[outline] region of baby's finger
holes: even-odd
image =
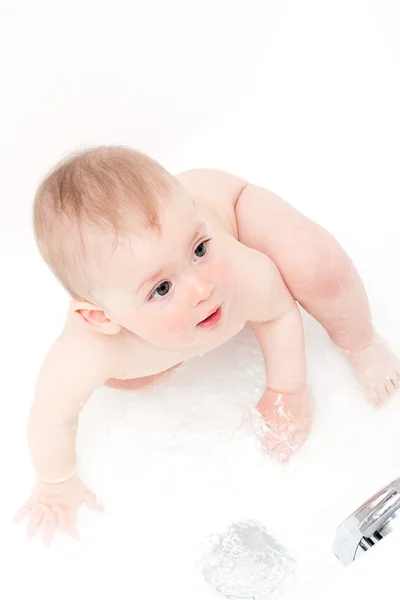
[[[294,436],[292,441],[291,442],[291,449],[292,453],[294,453],[300,450],[306,442],[308,435],[306,431],[300,431]]]
[[[75,525],[75,514],[73,510],[60,508],[56,510],[59,524],[61,529],[70,536],[75,539],[79,540],[79,534],[77,529]]]
[[[29,498],[17,511],[14,515],[13,520],[16,523],[20,522],[24,517],[28,514],[32,507],[32,498]]]
[[[308,438],[311,431],[312,425],[312,419],[304,420],[301,426],[295,433],[293,440],[292,447],[296,450],[300,449],[304,444]]]
[[[27,530],[27,536],[30,540],[33,538],[39,526],[43,519],[44,514],[43,511],[43,507],[40,505],[36,505],[31,511],[29,515],[29,520]]]
[[[275,452],[280,442],[278,438],[273,435],[269,432],[265,433],[261,444],[263,449],[267,451],[268,453],[272,453]]]
[[[54,536],[57,526],[58,519],[56,514],[49,506],[44,506],[43,509],[44,514],[43,523],[43,537],[42,535],[43,543],[47,546],[49,546]]]
[[[290,458],[293,453],[293,449],[285,443],[283,441],[277,448],[276,453],[277,451],[277,455],[279,462],[284,464],[288,462]]]
[[[274,457],[280,462],[287,462],[290,456],[291,451],[287,444],[283,440],[276,437],[272,435],[266,435],[265,439],[265,443],[264,447],[268,454]]]

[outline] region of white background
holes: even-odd
[[[400,48],[398,2],[387,0],[284,0],[120,1],[21,2],[0,0],[0,227],[2,350],[4,357],[0,463],[4,479],[4,526],[14,507],[29,493],[29,461],[25,444],[24,425],[36,375],[45,350],[62,323],[65,298],[37,256],[31,232],[31,205],[37,184],[49,168],[66,153],[83,144],[128,144],[150,154],[173,172],[200,166],[227,169],[273,190],[333,232],[354,260],[367,286],[376,325],[400,349],[399,278],[400,118]],[[40,571],[21,535],[11,528],[5,539],[14,573]],[[377,491],[363,476],[355,494],[350,471],[344,476],[352,502],[365,501],[363,494]],[[87,477],[104,492],[111,483],[102,481],[89,450],[83,454]],[[381,472],[383,485],[385,476],[396,475],[396,461],[391,454],[388,468],[385,453],[374,464],[376,473]],[[315,467],[298,463],[314,479],[324,465],[314,458],[321,450],[317,443],[305,456]],[[332,518],[332,525],[356,507],[349,501]],[[381,417],[380,447],[391,418]],[[164,586],[166,596],[173,597],[175,582],[173,576]],[[125,586],[120,598],[138,597],[134,583],[131,591]],[[307,484],[299,471],[296,481],[306,495]],[[358,454],[363,474],[369,473],[369,465]],[[311,351],[315,374],[322,368]],[[146,600],[155,597],[141,588],[140,597]],[[43,574],[31,584],[39,589]],[[393,440],[398,435],[391,419]],[[39,561],[46,560],[37,546]],[[15,568],[20,556],[21,572]]]

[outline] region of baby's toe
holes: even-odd
[[[384,383],[376,388],[376,393],[378,400],[378,405],[382,406],[387,404],[391,399],[394,396],[398,394],[400,387],[400,382],[396,379],[391,379],[387,378]]]
[[[376,405],[379,407],[385,406],[389,401],[391,395],[389,390],[388,389],[388,385],[385,385],[378,387],[375,392],[376,398]]]
[[[385,388],[387,392],[390,396],[397,394],[399,389],[400,389],[400,381],[398,373],[396,373],[391,376],[392,377],[388,377],[386,382],[385,383]]]
[[[396,390],[400,389],[400,373],[397,373],[397,371],[393,379],[391,379],[391,382],[393,386]]]
[[[396,394],[397,391],[400,387],[400,382],[396,379],[389,379],[386,385],[385,386],[389,394],[392,395]]]

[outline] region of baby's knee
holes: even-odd
[[[345,293],[353,284],[357,276],[355,269],[350,259],[341,247],[334,241],[328,239],[315,248],[312,256],[308,255],[304,260],[303,271],[303,275],[305,283],[305,289],[307,293],[319,298],[331,298]]]

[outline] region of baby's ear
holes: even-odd
[[[113,335],[117,334],[121,331],[122,327],[109,319],[103,310],[97,306],[86,301],[74,300],[72,308],[74,312],[83,318],[87,326],[101,333],[109,335]]]

